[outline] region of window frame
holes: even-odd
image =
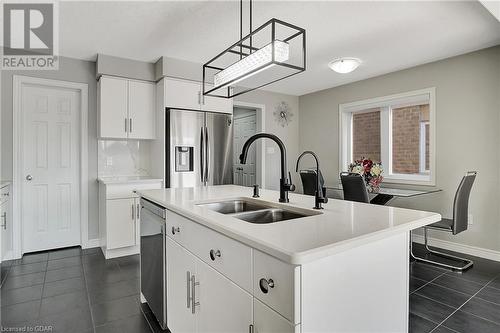
[[[435,175],[436,171],[435,154],[435,143],[436,139],[435,130],[436,126],[435,111],[436,102],[435,93],[435,87],[422,89],[347,103],[339,104],[339,171],[347,171],[347,167],[352,159],[353,124],[352,119],[352,114],[359,112],[373,112],[374,107],[380,109],[381,147],[381,158],[384,169],[384,183],[435,186]],[[423,102],[429,104],[429,171],[422,174],[397,174],[392,172],[392,118],[391,113],[393,108],[398,108],[411,105],[415,105]]]

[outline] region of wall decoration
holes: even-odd
[[[292,111],[291,113],[291,108],[287,103],[283,101],[275,107],[274,115],[276,119],[275,119],[282,127],[289,126],[287,125],[291,122],[293,115]]]

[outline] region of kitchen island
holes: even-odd
[[[141,197],[166,209],[166,303],[168,327],[173,332],[382,332],[408,332],[409,231],[439,221],[442,216],[433,213],[331,199],[322,210],[313,210],[314,197],[290,193],[290,203],[277,203],[278,191],[261,190],[260,198],[252,198],[252,189],[233,185],[197,188],[146,190],[138,192]],[[238,202],[244,211],[246,206],[254,213],[222,210],[220,203]],[[285,219],[267,224],[270,213]]]

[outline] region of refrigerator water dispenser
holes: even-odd
[[[190,172],[194,171],[193,166],[194,147],[184,146],[176,146],[175,149],[175,171],[178,172]]]

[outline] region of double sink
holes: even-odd
[[[318,212],[303,210],[298,211],[273,206],[272,203],[265,203],[250,201],[243,199],[235,199],[235,200],[198,204],[198,206],[204,207],[222,214],[228,215],[250,223],[259,224],[265,224],[300,218],[321,214]]]

